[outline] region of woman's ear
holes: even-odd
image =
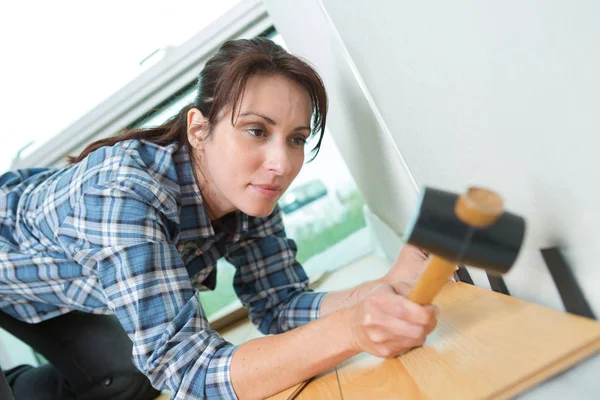
[[[208,122],[203,115],[201,111],[196,108],[193,108],[188,111],[187,116],[187,137],[189,142],[192,147],[198,150],[203,150],[205,141],[208,131]]]

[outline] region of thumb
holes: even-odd
[[[405,297],[407,297],[410,292],[411,291],[413,286],[406,282],[398,282],[393,285],[396,292],[396,293],[401,295]]]

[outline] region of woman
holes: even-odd
[[[16,399],[153,399],[164,388],[177,399],[222,398],[264,398],[330,368],[363,350],[379,357],[392,357],[421,344],[436,325],[436,308],[416,305],[406,299],[406,282],[420,272],[426,255],[407,245],[386,277],[344,291],[325,293],[310,292],[306,274],[295,259],[296,245],[286,237],[277,202],[301,169],[308,137],[315,136],[314,155],[319,149],[326,122],[327,98],[321,78],[309,65],[272,42],[262,39],[227,41],[201,71],[196,101],[158,128],[136,130],[91,144],[67,167],[59,169],[32,169],[9,172],[0,177],[0,325],[37,349],[51,363],[39,368],[20,366],[6,373]],[[267,336],[234,347],[209,327],[197,291],[214,288],[216,260],[223,256],[237,268],[234,284],[238,297],[249,309],[251,321]]]

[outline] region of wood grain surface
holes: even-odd
[[[446,284],[435,302],[441,309],[436,330],[430,335],[424,345],[394,359],[380,359],[364,354],[354,357],[308,383],[295,397],[299,399],[364,399],[368,398],[387,399],[497,399],[510,398],[547,379],[600,350],[600,324],[594,321],[477,287],[459,282]],[[287,400],[293,392],[293,388],[270,398]]]

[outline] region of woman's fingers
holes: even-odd
[[[355,342],[362,351],[366,351],[374,355],[382,357],[396,356],[413,347],[420,346],[435,328],[437,321],[438,308],[432,305],[422,306],[414,303],[397,293],[391,285],[384,284],[372,290],[361,303],[357,304],[352,318],[350,318]]]
[[[406,297],[408,296],[413,287],[414,286],[404,281],[402,282],[397,282],[393,284],[393,287],[397,294]]]
[[[405,334],[410,338],[419,340],[424,333],[425,336],[434,330],[437,323],[437,316],[439,312],[439,307],[432,305],[422,306],[412,302],[402,296],[397,294],[391,288],[387,287],[377,292],[367,300],[365,305],[367,313],[365,320],[365,324],[370,328],[383,328],[393,329],[393,334],[401,336]],[[401,331],[404,328],[406,332]]]
[[[371,298],[372,302],[376,303],[376,307],[383,311],[384,313],[405,321],[417,324],[424,325],[430,324],[431,321],[434,320],[439,312],[439,308],[434,305],[421,306],[407,299],[404,294],[397,294],[392,290],[386,289]]]
[[[380,356],[385,357],[392,357],[402,353],[409,349],[423,345],[428,335],[435,327],[435,319],[429,325],[421,325],[412,323],[386,315],[381,317],[377,324],[370,329],[368,335],[369,339],[372,343],[373,347]]]

